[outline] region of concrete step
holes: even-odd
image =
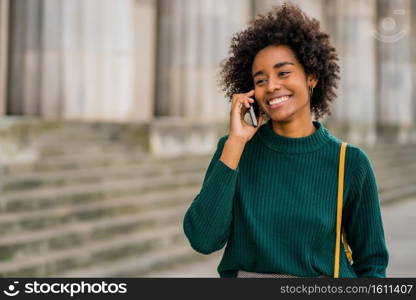
[[[416,168],[407,166],[400,169],[391,170],[391,171],[386,170],[382,172],[376,173],[376,180],[380,190],[386,190],[398,185],[407,184],[413,184],[416,180]]]
[[[40,143],[51,144],[56,141],[65,141],[70,140],[85,141],[89,140],[94,141],[114,140],[121,134],[119,133],[106,130],[101,130],[97,128],[92,127],[88,124],[80,124],[77,127],[65,125],[57,128],[47,130],[40,133],[39,139],[38,139]]]
[[[390,203],[404,199],[415,196],[416,194],[416,184],[414,185],[406,185],[398,188],[387,190],[380,194],[380,199],[381,203]]]
[[[416,168],[415,164],[408,164],[408,165],[393,167],[389,169],[376,169],[374,170],[377,182],[380,186],[384,187],[389,185],[389,182],[393,181],[391,180],[405,181],[403,182],[410,180],[412,181],[416,175]]]
[[[15,238],[20,234],[27,232],[33,233],[50,228],[55,228],[69,225],[73,223],[100,220],[107,218],[112,218],[123,215],[125,216],[139,212],[145,212],[151,209],[156,208],[163,209],[170,206],[183,203],[187,199],[193,199],[198,193],[201,187],[196,186],[192,187],[183,187],[161,191],[153,191],[144,193],[139,197],[133,196],[105,199],[91,203],[79,204],[75,206],[68,205],[55,208],[51,208],[39,210],[2,214],[0,220],[0,233],[3,239],[12,235]],[[8,240],[8,243],[2,243],[6,246],[12,240]]]
[[[377,143],[376,145],[372,146],[358,146],[362,149],[371,157],[377,158],[377,156],[385,156],[383,155],[399,152],[403,153],[416,151],[416,144],[406,144],[402,145],[395,143]]]
[[[78,169],[83,170],[95,167],[126,165],[133,163],[138,163],[147,159],[147,155],[140,152],[133,151],[128,153],[124,152],[117,152],[115,153],[94,153],[76,156],[78,155],[63,156],[58,158],[52,157],[43,160],[17,164],[4,164],[3,168],[3,174],[8,175],[27,174],[33,172],[50,171]]]
[[[392,156],[386,157],[388,156],[377,158],[379,159],[372,159],[370,156],[370,160],[374,168],[384,169],[398,166],[403,165],[404,165],[415,162],[414,157],[416,157],[416,153],[407,153],[403,154],[399,153],[394,153],[390,155]]]
[[[32,189],[35,191],[39,188],[63,186],[68,185],[72,185],[80,183],[92,183],[110,181],[125,178],[141,178],[149,176],[166,175],[173,175],[177,173],[191,171],[205,171],[209,162],[209,157],[194,158],[177,161],[158,161],[146,160],[139,163],[118,166],[106,167],[98,167],[86,169],[61,170],[55,171],[31,172],[33,173],[4,176],[3,183],[3,192],[20,191]]]
[[[201,255],[197,261],[189,263],[183,264],[177,264],[177,265],[159,270],[151,270],[150,272],[146,272],[143,277],[150,278],[219,278],[219,274],[217,268],[224,254],[225,247],[209,255]]]
[[[56,157],[45,157],[38,160],[37,163],[38,165],[51,166],[57,165],[78,164],[82,164],[96,160],[103,160],[118,161],[124,158],[133,158],[140,157],[144,159],[148,157],[145,154],[134,151],[122,151],[118,150],[113,152],[107,151],[103,153],[79,153],[79,151],[71,154],[63,155]]]
[[[110,139],[93,133],[75,134],[71,135],[67,134],[55,133],[53,134],[50,133],[39,136],[35,143],[40,147],[44,149],[50,146],[53,147],[60,144],[69,145],[73,143],[80,144],[105,144],[111,141]]]
[[[180,244],[183,248],[184,242],[183,233],[178,230],[178,222],[174,222],[168,226],[159,228],[149,229],[136,233],[123,235],[115,238],[105,239],[84,244],[83,246],[76,246],[62,250],[56,251],[45,252],[39,255],[31,255],[27,257],[6,262],[0,263],[0,276],[7,277],[18,277],[22,276],[26,277],[49,276],[76,268],[90,268],[91,265],[109,262],[121,258],[132,258],[139,259],[157,251],[157,249],[169,249],[168,253],[172,254],[170,246]]]
[[[148,231],[155,228],[159,228],[173,223],[178,224],[182,219],[188,205],[181,203],[172,203],[168,206],[161,208],[149,208],[144,212],[137,210],[125,215],[119,215],[112,218],[93,219],[76,223],[74,222],[61,226],[51,227],[43,230],[22,232],[15,236],[8,236],[0,238],[0,261],[14,261],[48,252],[54,252],[76,247],[81,247],[100,240],[112,240],[119,236],[141,231]],[[181,232],[181,226],[177,226],[177,231]]]
[[[180,264],[185,264],[200,261],[202,255],[192,250],[189,245],[184,242],[167,248],[165,247],[158,248],[151,252],[138,256],[122,259],[92,267],[81,268],[55,274],[54,277],[136,277],[146,277],[146,274],[152,271],[164,269]]]
[[[100,200],[121,196],[136,195],[139,197],[141,193],[154,190],[165,190],[173,187],[184,186],[191,186],[200,185],[203,180],[204,172],[198,171],[193,171],[175,175],[174,177],[170,175],[165,175],[154,177],[121,179],[108,182],[78,184],[75,186],[67,186],[52,188],[40,188],[34,193],[31,191],[24,191],[10,192],[4,195],[0,200],[0,212],[18,212],[39,209],[43,209],[71,204],[75,205],[81,203],[89,203]]]
[[[129,145],[125,143],[122,143],[110,141],[105,141],[97,143],[94,143],[90,141],[87,142],[67,141],[65,142],[55,143],[51,145],[47,144],[38,146],[39,155],[41,158],[52,157],[58,157],[68,155],[75,153],[85,154],[90,153],[120,152],[125,151],[146,152],[141,145]]]

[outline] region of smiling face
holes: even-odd
[[[295,119],[300,118],[311,119],[311,114],[309,92],[309,86],[316,87],[317,80],[312,76],[306,76],[303,66],[297,60],[294,53],[288,46],[282,45],[270,45],[259,51],[255,57],[252,66],[253,81],[255,93],[255,97],[262,110],[267,113],[274,122],[289,122]]]

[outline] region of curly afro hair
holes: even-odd
[[[251,70],[255,56],[260,50],[270,45],[286,45],[294,52],[295,56],[304,69],[307,75],[315,75],[319,81],[314,89],[311,101],[311,111],[317,120],[326,114],[331,115],[329,105],[336,97],[337,82],[340,78],[339,73],[338,57],[335,48],[331,46],[328,34],[320,30],[320,25],[318,20],[309,17],[296,5],[289,3],[284,3],[283,5],[274,7],[268,14],[259,14],[256,19],[250,22],[248,27],[244,30],[235,34],[232,38],[229,53],[229,57],[221,62],[221,70],[219,74],[219,84],[226,95],[231,100],[233,94],[246,92],[254,88]]]

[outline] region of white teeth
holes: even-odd
[[[289,99],[289,96],[283,96],[283,97],[272,99],[274,100],[269,101],[269,105],[271,105],[279,103],[285,101]]]

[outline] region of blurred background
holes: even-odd
[[[223,250],[207,256],[194,252],[183,234],[182,223],[184,213],[198,192],[218,139],[228,132],[229,103],[216,84],[220,61],[226,58],[231,36],[243,28],[259,13],[267,12],[279,0],[0,0],[0,276],[5,277],[78,277],[136,276],[143,277],[218,277],[216,269]],[[323,29],[329,33],[340,57],[341,77],[337,99],[332,108],[332,115],[321,120],[334,135],[365,150],[374,165],[379,189],[390,261],[386,274],[390,277],[414,277],[416,273],[416,237],[412,229],[416,224],[416,78],[416,0],[296,0],[297,4],[308,14],[320,20]]]

